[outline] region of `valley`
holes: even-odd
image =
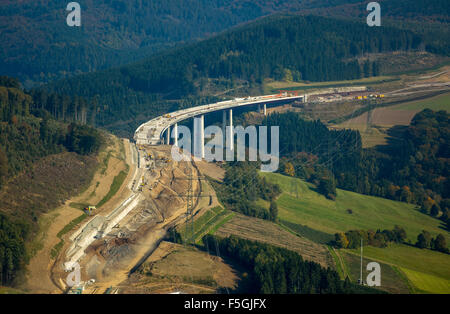
[[[66,24],[65,6],[49,1],[5,1],[0,8],[0,255],[0,294],[161,294],[193,295],[263,295],[269,299],[274,294],[450,294],[450,88],[449,9],[445,0],[380,0],[382,25],[373,27],[367,19],[367,2],[360,0],[200,1],[80,0],[82,24],[75,27]]]

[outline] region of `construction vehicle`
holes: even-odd
[[[95,212],[96,208],[95,206],[87,206],[89,207],[85,207],[84,210],[88,215],[91,215],[94,210]]]

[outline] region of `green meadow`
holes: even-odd
[[[300,179],[289,177],[274,173],[261,173],[267,180],[280,186],[283,192],[277,201],[280,221],[292,230],[296,225],[302,228],[308,228],[332,235],[337,232],[359,229],[368,230],[391,229],[396,225],[400,225],[406,230],[409,242],[415,243],[418,234],[425,229],[435,236],[440,233],[445,235],[449,243],[449,233],[441,228],[441,221],[420,213],[414,205],[337,189],[337,201],[331,201],[314,191],[313,185]],[[364,256],[365,260],[377,261],[385,265],[385,278],[389,283],[389,290],[403,293],[407,290],[406,286],[411,287],[410,291],[420,293],[450,293],[450,255],[425,249],[419,249],[410,245],[402,244],[391,244],[386,248],[377,248],[368,246],[364,248]],[[343,272],[356,274],[359,266],[352,258],[347,257],[339,260]],[[354,250],[337,250],[337,254],[344,256],[352,255],[359,256],[359,249]],[[394,284],[396,280],[400,281],[398,287]]]
[[[435,111],[443,110],[450,111],[450,93],[446,93],[444,94],[425,99],[409,102],[402,103],[391,107],[394,110],[409,110],[420,111],[426,109],[431,109]]]
[[[408,238],[414,244],[418,234],[425,229],[435,236],[440,233],[445,234],[449,242],[448,233],[440,228],[441,222],[436,219],[419,212],[415,205],[390,200],[382,198],[364,195],[338,189],[336,201],[331,201],[314,191],[313,185],[300,179],[289,177],[274,173],[260,173],[271,182],[276,183],[282,188],[283,192],[277,201],[279,212],[278,216],[280,220],[287,221],[295,224],[304,225],[310,228],[330,234],[358,229],[374,229],[391,229],[396,225],[400,225],[406,230]]]
[[[407,245],[401,244],[393,244],[385,248],[377,248],[369,246],[364,248],[364,258],[385,263],[397,267],[400,271],[404,273],[417,292],[436,293],[450,293],[450,255],[425,249],[421,249]],[[358,249],[354,250],[340,250],[356,256],[360,254]]]

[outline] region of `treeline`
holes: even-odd
[[[48,103],[38,112],[39,116],[34,115],[36,107],[33,97],[20,89],[20,83],[15,79],[0,76],[0,193],[6,183],[28,170],[30,174],[29,180],[33,181],[37,175],[31,171],[37,162],[47,156],[67,151],[83,155],[96,155],[104,141],[102,134],[97,130],[89,126],[72,123],[64,123],[54,120],[44,108],[50,105]],[[25,241],[36,231],[38,218],[32,206],[20,209],[26,212],[22,217],[23,221],[13,216],[18,214],[9,215],[12,209],[8,206],[0,208],[0,285],[10,285],[23,273],[28,257],[25,248]],[[66,192],[66,189],[77,189],[68,185],[54,193],[59,197]],[[23,194],[22,198],[30,197],[26,200],[33,203],[32,198],[36,196]],[[35,186],[34,182],[21,183],[27,186]],[[16,193],[25,193],[26,187],[21,186],[21,191]],[[8,196],[9,200],[14,200],[17,194]],[[45,211],[45,208],[38,208],[38,213]],[[13,188],[9,188],[7,193],[12,193]],[[65,159],[61,164],[69,161]]]
[[[271,114],[263,123],[272,126],[280,126],[280,151],[284,161],[284,172],[287,161],[293,165],[295,176],[308,179],[325,167],[326,176],[333,175],[337,187],[356,192],[369,195],[374,195],[405,202],[419,204],[424,212],[440,217],[444,222],[448,222],[448,218],[450,191],[449,172],[450,167],[449,114],[444,111],[435,112],[427,109],[415,115],[410,126],[403,131],[398,133],[396,139],[383,148],[362,149],[360,132],[348,130],[333,131],[328,129],[321,121],[304,121],[299,114]]]
[[[53,83],[45,88],[63,95],[75,95],[90,99],[98,97],[98,106],[95,111],[93,105],[87,109],[88,113],[87,122],[91,121],[90,113],[97,115],[96,123],[111,130],[121,127],[119,121],[135,120],[137,116],[151,117],[159,113],[180,108],[176,100],[190,96],[208,95],[213,90],[215,82],[229,82],[227,89],[233,89],[247,84],[249,89],[259,88],[265,78],[319,81],[350,79],[379,74],[378,65],[370,63],[359,64],[356,58],[364,53],[417,49],[422,39],[408,31],[385,27],[374,29],[360,23],[312,16],[280,15],[266,18],[229,31],[212,38],[155,55],[140,62],[122,67],[79,76]]]
[[[440,234],[435,237],[437,238],[432,238],[431,234],[428,231],[424,230],[417,237],[416,247],[423,249],[429,249],[437,251],[448,254],[450,254],[450,251],[448,247],[447,248],[447,243],[444,235]]]
[[[280,162],[280,167],[279,171],[289,176],[302,178],[316,186],[316,191],[331,200],[335,200],[337,195],[336,188],[336,182],[333,173],[323,165],[319,163],[317,157],[311,154],[302,152],[302,153],[291,154],[289,157],[283,157]]]
[[[240,284],[246,287],[244,293],[265,294],[339,294],[362,293],[376,293],[380,291],[350,283],[348,279],[344,281],[340,280],[338,273],[330,268],[325,269],[315,262],[304,261],[298,253],[289,250],[258,242],[243,239],[232,236],[225,238],[221,238],[211,235],[207,235],[203,237],[203,242],[209,252],[219,252],[229,258],[233,259],[249,271],[249,275],[245,282]]]
[[[332,244],[338,248],[344,248],[353,249],[361,247],[361,240],[363,241],[363,245],[368,245],[381,248],[387,247],[389,243],[402,243],[406,240],[407,236],[406,231],[400,226],[396,225],[393,230],[388,230],[386,229],[382,231],[380,230],[375,231],[371,230],[366,231],[362,230],[351,230],[345,233],[341,232],[335,234],[335,239]]]
[[[273,221],[277,220],[278,209],[274,199],[282,192],[279,186],[266,181],[266,179],[259,176],[257,169],[257,165],[251,162],[234,162],[227,164],[224,179],[222,183],[212,182],[220,201],[229,209],[250,216]],[[259,199],[262,199],[271,203],[268,210],[255,202]]]

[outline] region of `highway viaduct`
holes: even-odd
[[[134,139],[138,145],[153,145],[170,144],[170,133],[171,127],[173,127],[175,136],[173,144],[178,145],[178,123],[190,118],[199,119],[200,132],[200,136],[203,136],[204,126],[204,115],[209,113],[223,111],[223,127],[224,131],[228,121],[229,125],[230,138],[233,138],[233,109],[250,106],[258,106],[259,109],[263,108],[264,115],[267,115],[267,105],[282,104],[298,100],[305,102],[307,101],[307,95],[294,95],[287,93],[281,93],[282,94],[260,96],[241,98],[236,98],[232,100],[224,101],[206,105],[193,107],[173,112],[153,119],[141,125],[135,132]],[[204,141],[200,140],[201,145],[204,145]],[[227,109],[228,111],[228,119],[227,118]]]

